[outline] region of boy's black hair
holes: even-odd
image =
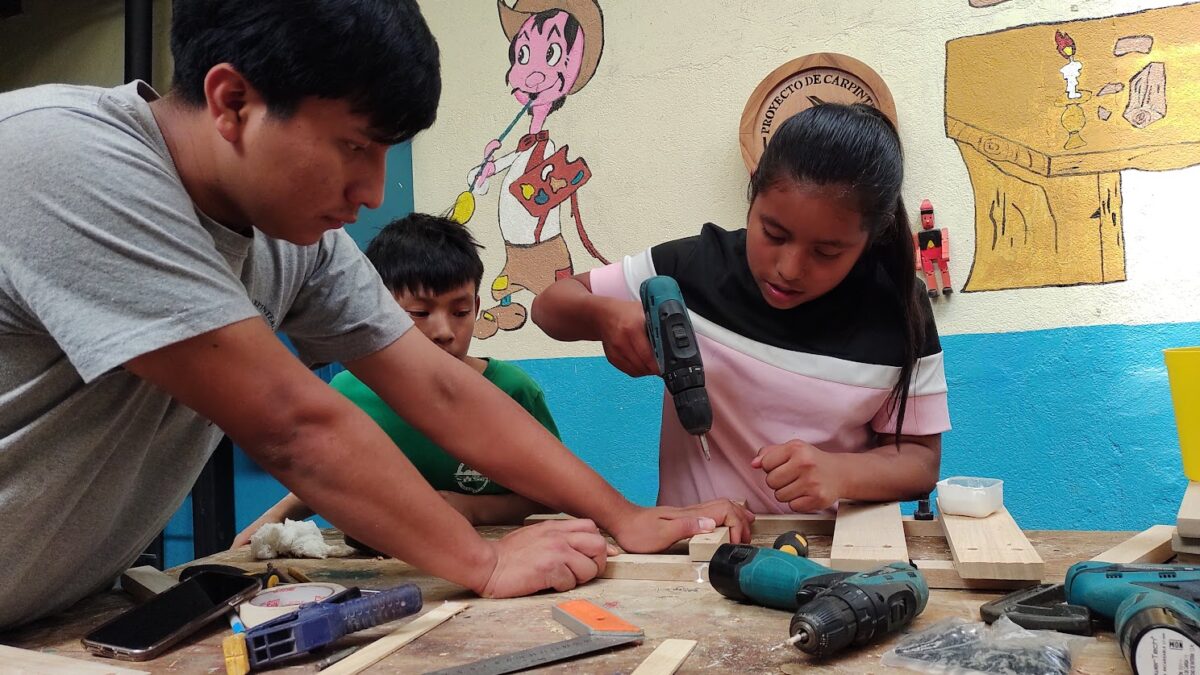
[[[570,51],[582,28],[575,16],[564,10],[556,9],[550,9],[536,13],[533,17],[535,29],[541,30],[545,22],[555,17],[560,13],[567,14],[563,35],[566,45],[566,51]],[[515,40],[510,42],[508,54],[510,63],[510,67],[515,64],[516,58]],[[560,109],[565,103],[567,96],[565,95],[553,103],[548,113],[552,113]],[[533,113],[531,108],[527,114],[532,117]]]
[[[478,252],[480,246],[465,226],[451,219],[427,214],[412,213],[385,226],[368,245],[366,255],[380,275],[386,287],[393,292],[425,292],[438,294],[453,290],[469,282],[474,282],[477,293],[483,277],[484,268]]]
[[[174,60],[173,91],[191,105],[204,105],[203,81],[212,66],[229,62],[262,94],[271,112],[282,119],[292,115],[303,98],[343,99],[370,120],[372,140],[388,144],[403,142],[434,123],[441,87],[438,47],[414,0],[174,0],[170,47]]]
[[[897,414],[896,443],[901,435],[912,374],[925,340],[926,311],[916,283],[912,234],[901,192],[903,176],[903,155],[899,136],[893,124],[881,111],[864,104],[829,104],[816,105],[790,117],[778,129],[768,144],[750,181],[749,194],[751,202],[761,192],[784,181],[804,184],[844,186],[852,196],[869,238],[862,259],[877,261],[897,291],[897,309],[904,322],[904,357],[899,378],[889,397],[889,406]]]

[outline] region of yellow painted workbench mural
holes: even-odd
[[[948,41],[946,51],[945,123],[947,136],[957,142],[970,177],[975,199],[975,255],[965,292],[1117,282],[1126,280],[1125,237],[1122,210],[1121,170],[1165,171],[1200,164],[1200,4],[1187,4],[1104,18],[1024,26]]]

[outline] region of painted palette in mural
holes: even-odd
[[[832,53],[816,53],[792,60],[773,71],[759,84],[748,100],[742,115],[739,135],[742,155],[749,171],[753,171],[776,127],[789,117],[805,109],[824,103],[865,103],[883,111],[893,122],[897,122],[894,101],[885,83],[870,67],[853,57]]]

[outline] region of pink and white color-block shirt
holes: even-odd
[[[698,236],[662,244],[589,273],[593,294],[636,301],[642,281],[656,275],[670,275],[679,283],[694,326],[705,369],[706,388],[713,410],[713,425],[708,437],[712,461],[704,460],[696,439],[681,427],[668,394],[664,394],[660,448],[659,505],[683,506],[718,498],[741,500],[755,513],[789,513],[788,505],[777,501],[762,472],[749,464],[761,447],[800,438],[827,452],[863,452],[877,445],[877,433],[896,433],[896,420],[887,399],[898,378],[903,357],[903,323],[894,289],[876,263],[865,255],[844,282],[824,296],[789,310],[772,309],[761,296],[746,263],[744,229],[730,233],[708,223]],[[901,434],[930,435],[950,430],[943,356],[930,311],[926,335],[912,379]],[[928,310],[928,298],[918,284],[923,302]]]

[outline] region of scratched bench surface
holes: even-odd
[[[665,638],[696,639],[699,643],[678,673],[719,672],[766,673],[794,672],[845,673],[900,672],[879,666],[879,659],[893,640],[816,665],[793,648],[770,649],[786,638],[790,614],[731,602],[703,583],[605,580],[593,582],[568,593],[507,600],[481,600],[454,585],[425,575],[400,561],[360,557],[347,559],[288,561],[307,572],[312,579],[379,589],[410,581],[422,587],[427,609],[445,600],[469,601],[471,608],[398,651],[367,672],[416,673],[460,664],[572,637],[551,615],[551,606],[566,599],[583,598],[607,608],[646,631],[645,643],[539,671],[567,673],[630,673]],[[83,651],[78,637],[132,603],[123,593],[112,592],[87,600],[55,620],[44,620],[22,630],[0,635],[0,643],[98,661]],[[1030,531],[1026,533],[1047,563],[1047,580],[1061,579],[1069,564],[1087,559],[1125,539],[1134,533]],[[204,634],[154,661],[124,665],[156,673],[223,673],[220,641],[228,629],[218,624]],[[962,591],[933,591],[927,611],[913,624],[917,629],[951,616],[976,619],[979,606],[997,595]],[[1085,650],[1074,672],[1093,673],[1128,672],[1110,635],[1106,634]],[[943,540],[930,537],[910,537],[910,554],[928,559],[949,557]],[[256,570],[265,567],[265,562],[252,561],[247,549],[217,554],[197,562],[229,563]],[[345,644],[369,641],[395,629],[397,623],[345,637]],[[829,537],[812,537],[813,556],[828,556]],[[313,658],[276,672],[312,672]],[[504,529],[485,528],[487,536],[498,536]]]

